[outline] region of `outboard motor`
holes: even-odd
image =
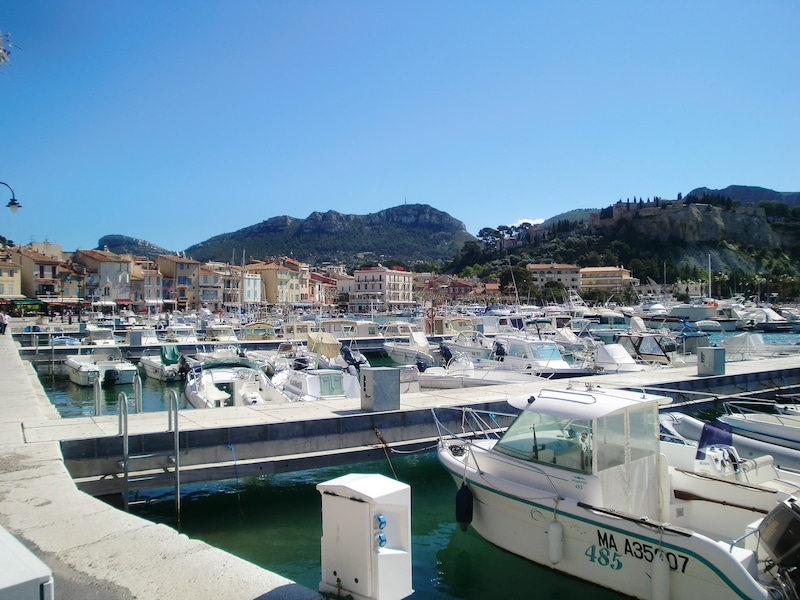
[[[293,370],[306,370],[309,366],[309,359],[306,357],[295,357],[292,367]]]
[[[440,352],[445,361],[445,363],[449,363],[453,358],[453,354],[450,348],[445,343],[440,343]]]
[[[119,379],[119,372],[115,369],[107,369],[104,373],[102,383],[101,381],[103,387],[116,385],[116,384]]]
[[[768,554],[774,565],[778,569],[777,578],[780,583],[791,591],[791,597],[796,598],[800,589],[800,506],[794,498],[790,498],[778,504],[763,518],[758,528],[759,538],[759,544]]]
[[[358,360],[357,360],[349,346],[342,345],[340,352],[343,358],[348,365],[358,365]]]
[[[181,376],[181,380],[185,382],[188,374],[191,368],[185,356],[181,353],[178,364],[178,372]]]

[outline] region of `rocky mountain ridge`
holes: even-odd
[[[344,214],[336,211],[314,212],[304,219],[287,216],[277,216],[235,232],[220,235],[185,249],[186,255],[197,260],[229,260],[233,249],[246,248],[248,259],[276,255],[289,255],[309,263],[342,262],[349,266],[370,260],[384,260],[445,262],[451,259],[465,241],[476,241],[466,230],[463,223],[448,214],[427,205],[404,205],[365,215]],[[786,193],[746,186],[730,186],[722,190],[697,188],[687,195],[702,199],[696,202],[663,201],[624,203],[620,202],[605,209],[572,211],[546,220],[544,228],[563,219],[582,221],[595,213],[607,213],[616,207],[617,216],[610,220],[601,218],[594,231],[612,244],[622,236],[646,247],[652,244],[669,247],[672,259],[703,267],[710,253],[718,267],[754,269],[752,256],[743,256],[742,247],[788,249],[799,242],[795,234],[774,227],[755,204],[759,202],[800,202],[800,193]],[[152,255],[171,252],[145,241],[118,235],[101,237],[99,248],[106,246],[113,252]],[[729,198],[740,206],[728,208],[702,201],[703,196]]]

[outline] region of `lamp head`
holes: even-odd
[[[12,197],[6,206],[10,209],[12,213],[15,213],[20,207],[21,209],[21,204],[18,202],[16,198]]]

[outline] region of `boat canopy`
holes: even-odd
[[[330,359],[335,358],[339,354],[342,344],[333,334],[326,332],[308,332],[308,348],[310,352],[322,355]]]
[[[573,389],[559,390],[544,389],[540,391],[538,395],[514,396],[507,399],[510,405],[520,410],[529,410],[549,415],[588,420],[600,418],[627,408],[650,403],[654,403],[666,405],[672,401],[669,397],[625,390],[610,390],[606,389],[594,391],[598,388],[587,387],[586,391]]]

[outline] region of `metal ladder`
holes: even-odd
[[[180,526],[181,499],[180,486],[180,446],[178,416],[178,399],[176,390],[168,390],[168,426],[167,431],[173,433],[173,447],[171,452],[138,454],[131,455],[130,450],[128,420],[128,402],[127,395],[121,391],[118,396],[119,426],[119,435],[123,439],[122,458],[118,463],[123,472],[123,484],[122,498],[124,510],[128,512],[131,504],[130,495],[131,484],[141,481],[151,481],[166,474],[170,474],[174,484],[176,512]],[[137,461],[151,461],[163,456],[162,473],[145,473],[141,475],[131,476],[131,465]],[[134,400],[136,409],[141,413],[141,383],[137,375],[134,382],[134,393],[136,398],[136,381],[139,381],[139,387],[138,401]],[[132,503],[146,502],[136,500]]]

